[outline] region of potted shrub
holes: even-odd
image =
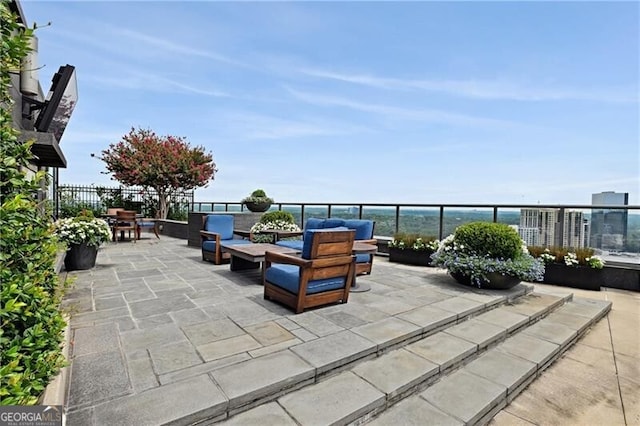
[[[66,271],[89,269],[95,266],[98,247],[104,242],[109,241],[111,234],[109,226],[105,220],[95,218],[91,211],[83,210],[80,215],[74,218],[66,218],[57,220],[53,225],[55,234],[61,242],[65,243],[67,250],[64,262]]]
[[[274,234],[267,232],[272,230],[285,231],[300,232],[301,230],[297,224],[295,224],[295,218],[290,212],[282,211],[276,211],[263,214],[259,222],[253,225],[250,229],[252,241],[258,243],[274,243]]]
[[[256,189],[250,196],[246,197],[242,200],[242,204],[246,205],[249,210],[253,212],[264,212],[268,210],[273,202],[273,199],[267,196],[264,190],[260,189]]]
[[[594,250],[590,248],[583,248],[571,249],[564,247],[553,247],[547,248],[536,246],[532,246],[528,248],[533,256],[542,260],[545,264],[544,283],[564,286],[589,290],[599,291],[603,280],[602,270],[605,263],[602,259],[594,254]]]
[[[447,269],[450,274],[460,283],[485,288],[509,288],[518,284],[521,280],[528,281],[542,281],[544,274],[544,265],[542,261],[533,257],[529,254],[526,246],[514,229],[504,224],[484,222],[473,222],[458,227],[453,234],[443,240],[437,252],[432,255],[433,264]]]
[[[397,233],[388,245],[389,255],[389,261],[420,266],[431,266],[431,255],[436,252],[439,246],[439,242],[434,236],[424,236],[417,234]]]

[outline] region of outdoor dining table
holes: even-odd
[[[112,229],[114,224],[117,218],[117,213],[110,214],[104,213],[100,217],[106,220]],[[144,221],[154,222],[154,231],[155,235],[159,238],[157,230],[157,224],[155,223],[155,219],[147,219]],[[144,214],[138,213],[136,215],[136,222],[140,221],[140,220],[144,218]],[[136,236],[136,239],[141,239],[139,238],[140,230],[140,226],[137,222]],[[124,239],[124,231],[121,230],[121,239]],[[115,241],[115,233],[113,233],[112,240]]]

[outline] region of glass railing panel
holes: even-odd
[[[358,219],[360,212],[360,206],[355,205],[353,206],[335,205],[331,205],[331,212],[330,216],[333,218],[350,219]]]
[[[487,208],[446,207],[443,213],[443,238],[453,233],[458,226],[467,223],[479,221],[493,222],[493,208]]]
[[[303,222],[305,223],[310,218],[327,218],[329,210],[328,205],[305,205]]]
[[[517,228],[520,224],[520,217],[521,209],[517,208],[497,208],[497,222],[509,225]]]
[[[284,204],[280,205],[280,210],[291,213],[294,216],[295,222],[299,227],[303,228],[304,224],[302,220],[302,206],[299,204]]]
[[[399,214],[399,222],[398,231],[402,233],[415,234],[437,238],[439,235],[440,209],[432,207],[400,207]]]
[[[225,211],[232,212],[249,211],[245,207],[243,211],[243,205],[239,203],[237,204],[216,204],[214,210],[215,211]]]
[[[362,219],[372,220],[375,222],[374,229],[374,235],[382,237],[391,237],[394,235],[396,227],[396,209],[392,207],[369,205],[367,206],[362,206]]]

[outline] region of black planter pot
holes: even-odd
[[[486,275],[490,282],[481,285],[481,288],[486,289],[499,289],[497,290],[509,289],[515,286],[522,281],[518,278],[513,276],[494,273],[490,273]],[[471,281],[471,278],[467,275],[451,272],[450,275],[459,283],[465,285],[477,287],[477,285]]]
[[[401,249],[394,247],[388,247],[389,257],[389,262],[395,262],[405,264],[421,266],[431,266],[431,257],[430,257],[433,252],[429,251],[418,251],[406,249]]]
[[[544,283],[548,284],[596,291],[600,291],[600,286],[604,283],[603,269],[596,269],[586,266],[567,266],[563,264],[550,263],[545,265]]]
[[[265,212],[270,208],[271,204],[271,202],[244,202],[244,203],[251,212]]]
[[[95,266],[98,248],[95,246],[90,246],[85,243],[80,244],[72,244],[68,249],[64,260],[65,268],[68,271],[92,269]]]

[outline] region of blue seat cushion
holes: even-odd
[[[203,228],[206,231],[212,232],[220,234],[220,238],[223,240],[229,240],[233,238],[234,219],[232,215],[212,214],[206,216]]]
[[[300,277],[300,268],[294,265],[278,264],[273,264],[265,272],[265,279],[271,283],[294,294],[298,294]],[[312,294],[344,288],[346,277],[331,278],[309,281],[307,286],[307,290],[306,294]]]
[[[301,240],[284,240],[276,242],[276,245],[286,247],[300,251],[302,251],[303,245],[303,241]]]
[[[251,244],[251,240],[241,239],[230,239],[228,240],[223,240],[220,242],[221,246],[226,246],[236,244]],[[216,247],[215,240],[205,240],[202,245],[202,250],[210,252],[216,252]]]
[[[356,263],[369,263],[371,260],[371,254],[361,253],[360,254],[356,254]]]
[[[322,232],[326,232],[347,231],[349,228],[341,227],[335,227],[337,228],[323,229],[310,229],[304,231],[303,239],[303,243],[301,257],[304,259],[310,259],[311,254],[311,250],[313,243],[313,238],[314,234]]]
[[[155,222],[145,221],[140,221],[142,222],[137,222],[138,226],[143,227],[153,227],[155,226]]]
[[[349,219],[344,221],[344,226],[350,229],[355,230],[355,240],[364,240],[373,238],[373,231],[374,223],[372,220],[356,219]]]

